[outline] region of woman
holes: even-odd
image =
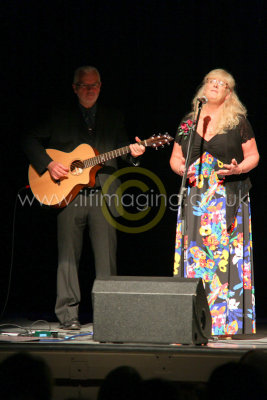
[[[184,264],[184,276],[190,278],[202,277],[212,317],[212,335],[227,336],[244,333],[255,333],[255,309],[250,207],[249,196],[250,182],[247,173],[257,166],[259,158],[256,142],[251,126],[246,118],[246,110],[235,93],[235,82],[233,77],[224,69],[214,69],[207,74],[193,101],[193,110],[182,122],[178,129],[170,162],[173,171],[182,176],[185,170],[185,161],[188,143],[188,134],[193,124],[199,98],[205,95],[208,101],[202,108],[192,150],[188,175],[187,198],[185,202],[185,214],[186,222]],[[181,275],[181,221],[178,213],[175,253],[174,275]]]

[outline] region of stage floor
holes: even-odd
[[[21,351],[26,351],[36,356],[42,357],[48,364],[52,371],[55,381],[55,400],[75,398],[81,398],[95,400],[97,395],[98,389],[106,375],[115,368],[126,364],[137,369],[143,379],[149,379],[155,377],[191,384],[205,384],[214,368],[230,361],[237,361],[250,350],[261,349],[267,354],[267,321],[257,321],[257,333],[253,335],[240,335],[231,340],[210,339],[206,345],[184,345],[177,343],[168,345],[139,343],[100,343],[93,340],[93,324],[83,325],[81,331],[64,331],[60,329],[58,323],[49,323],[45,321],[37,321],[33,323],[24,319],[9,320],[0,323],[0,362],[11,354]],[[33,336],[37,332],[51,332],[55,337],[39,337]]]

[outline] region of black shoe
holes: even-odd
[[[81,329],[81,325],[78,319],[71,319],[73,320],[66,321],[60,325],[61,330],[62,329],[71,330],[79,330]]]

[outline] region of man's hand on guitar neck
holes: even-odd
[[[132,144],[131,143],[129,147],[131,151],[131,155],[134,157],[137,157],[142,155],[145,151],[145,146],[138,144],[142,141],[137,137],[135,137],[135,139],[137,143]]]
[[[55,161],[52,161],[48,164],[47,168],[51,176],[54,180],[57,180],[65,176],[66,176],[69,171],[70,170],[60,163]]]

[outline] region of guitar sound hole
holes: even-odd
[[[71,163],[70,170],[71,174],[77,176],[82,174],[83,173],[84,165],[82,161],[80,160],[75,160]]]

